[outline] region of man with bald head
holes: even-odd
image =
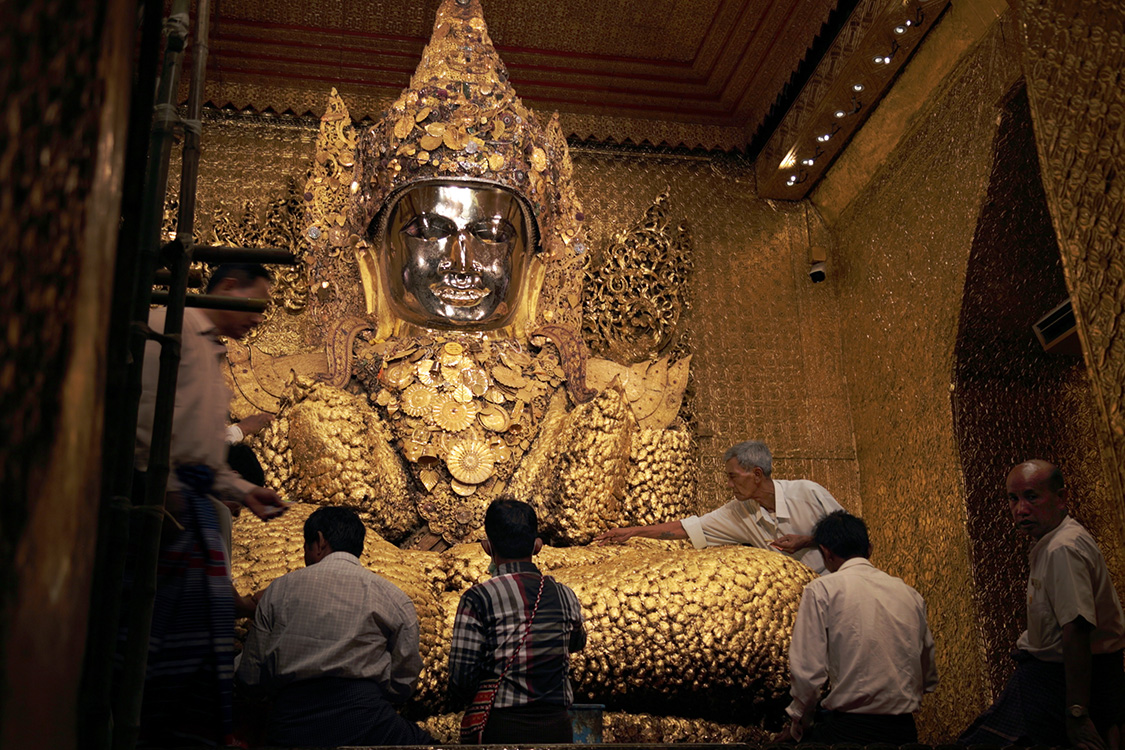
[[[1122,660],[1125,647],[1125,618],[1101,552],[1091,534],[1067,513],[1067,492],[1060,469],[1044,460],[1032,460],[1013,467],[1005,485],[1015,526],[1032,538],[1027,596],[1027,629],[1021,634],[1012,655],[1018,665],[1000,697],[959,737],[960,744],[1026,744],[1076,747],[1085,750],[1118,749],[1125,718],[1125,673]]]

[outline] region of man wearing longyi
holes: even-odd
[[[1016,666],[1003,691],[958,739],[959,744],[1033,745],[1068,746],[1086,750],[1117,750],[1125,723],[1125,671],[1121,657],[1125,648],[1125,617],[1104,558],[1093,536],[1068,513],[1069,496],[1060,469],[1041,459],[1018,464],[1010,472],[1005,483],[1013,522],[1032,539],[1026,606],[1027,629],[1020,635],[1011,654]]]
[[[595,543],[621,543],[633,537],[665,539],[689,539],[696,548],[732,544],[748,544],[789,554],[822,575],[826,570],[824,561],[812,538],[813,529],[819,520],[842,507],[823,486],[808,480],[772,480],[772,456],[768,447],[760,441],[746,441],[731,447],[724,455],[728,484],[735,496],[734,500],[707,514],[659,524],[611,529],[594,539]]]

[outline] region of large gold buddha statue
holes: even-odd
[[[425,666],[418,702],[429,712],[442,710],[449,633],[459,592],[485,575],[487,559],[477,544],[487,504],[503,491],[535,504],[548,543],[539,563],[578,593],[587,619],[591,645],[572,661],[577,695],[629,710],[662,714],[645,726],[668,726],[668,714],[748,722],[785,692],[789,631],[809,569],[781,555],[740,546],[696,551],[676,543],[638,542],[622,547],[576,547],[610,526],[662,522],[694,513],[697,475],[691,436],[677,416],[687,380],[688,358],[614,362],[590,358],[581,338],[583,269],[587,248],[567,145],[556,116],[545,125],[519,101],[487,32],[478,0],[444,0],[412,83],[377,122],[357,132],[335,91],[329,99],[305,196],[309,216],[304,253],[310,288],[309,306],[295,321],[273,320],[296,343],[288,357],[269,357],[253,346],[231,345],[231,372],[245,411],[263,409],[279,415],[258,442],[270,482],[301,505],[270,525],[238,522],[233,566],[237,585],[251,591],[301,564],[300,524],[317,503],[355,506],[381,539],[369,540],[365,562],[411,595],[422,623]],[[682,731],[678,739],[740,739],[746,735]],[[619,723],[617,736],[657,742],[675,733],[629,733]]]

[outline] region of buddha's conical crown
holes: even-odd
[[[523,106],[509,82],[507,72],[490,39],[478,0],[445,0],[438,10],[432,35],[409,86],[375,124],[364,130],[357,148],[356,198],[350,218],[353,231],[366,236],[372,220],[405,189],[421,182],[465,180],[497,185],[510,189],[526,201],[538,225],[540,246],[553,256],[562,252],[577,237],[583,216],[572,186],[572,167],[565,140],[555,114],[545,128],[533,112]]]

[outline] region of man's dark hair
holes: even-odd
[[[493,549],[493,554],[505,559],[520,559],[533,556],[538,530],[537,517],[534,510],[528,503],[517,500],[510,496],[501,496],[490,504],[485,513],[485,531]]]
[[[239,289],[248,286],[260,277],[272,282],[272,276],[268,270],[260,264],[250,263],[229,263],[218,266],[213,272],[207,285],[206,292],[211,294],[224,279],[231,278],[235,280]]]
[[[333,550],[347,552],[359,557],[363,552],[366,529],[355,511],[349,508],[333,506],[326,506],[318,509],[311,514],[305,522],[303,532],[305,544],[310,544],[316,541],[318,532],[322,534]]]
[[[838,510],[822,518],[816,525],[813,536],[815,544],[825,547],[834,554],[845,560],[855,557],[866,557],[870,552],[870,542],[865,521],[843,510]]]

